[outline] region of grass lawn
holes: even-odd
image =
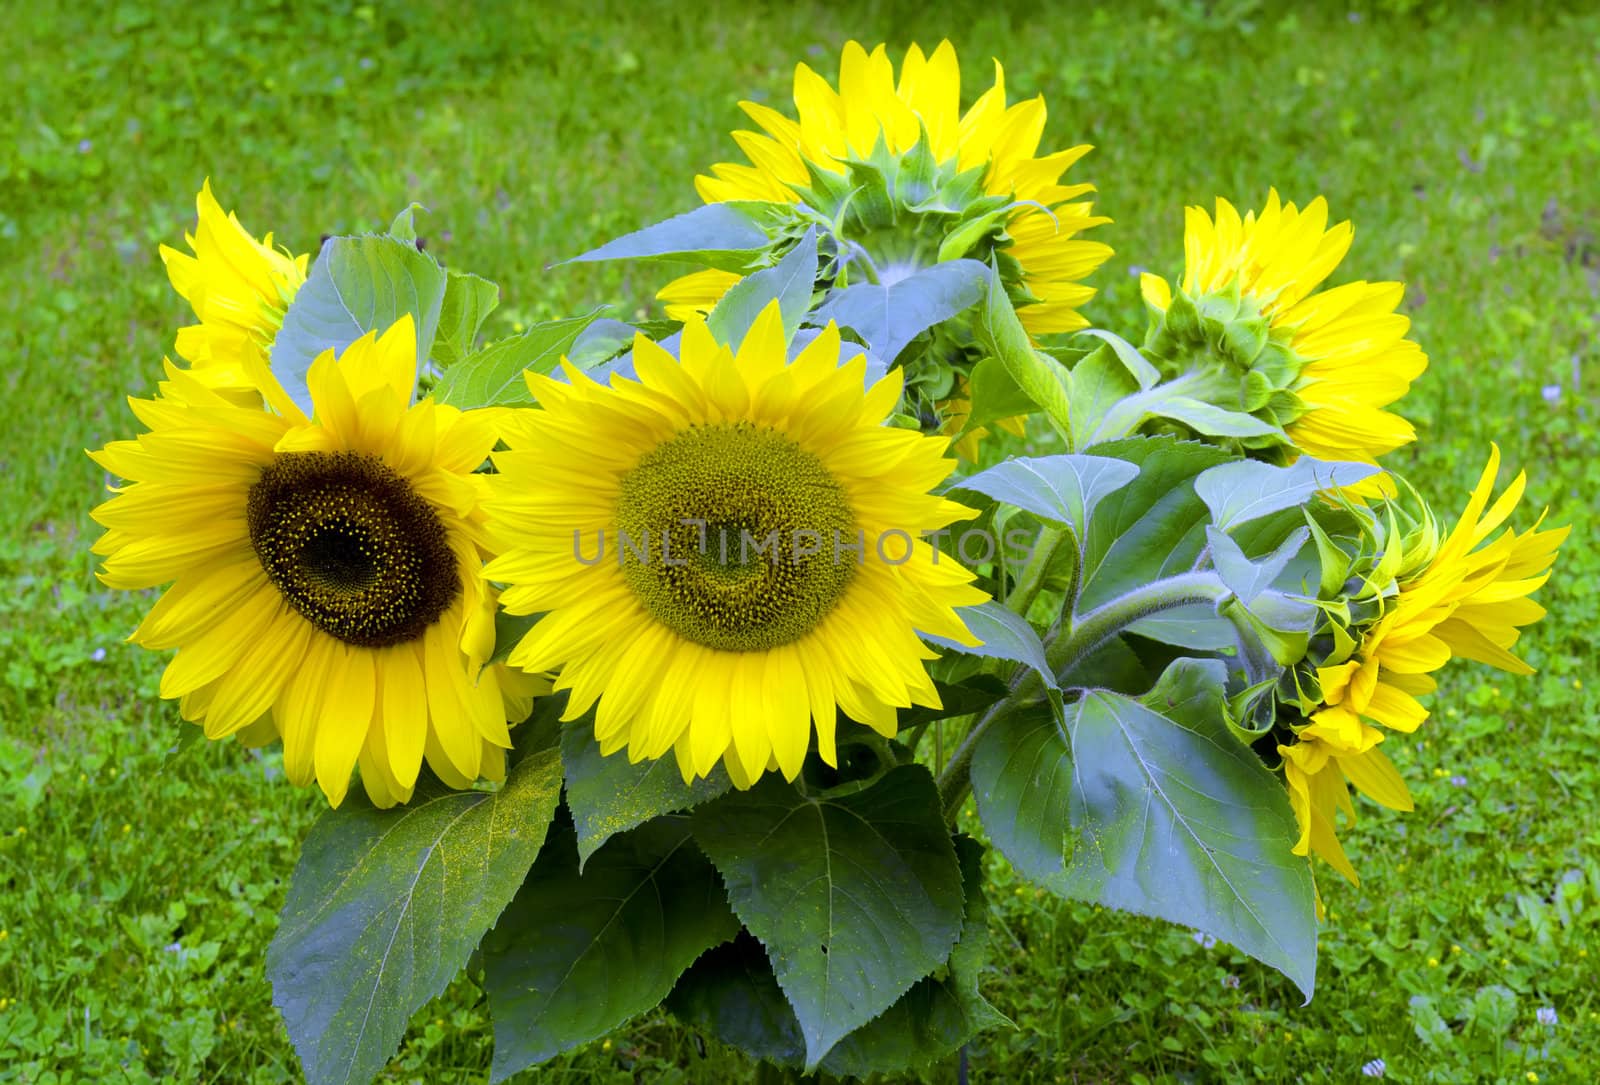
[[[1450,672],[1421,731],[1386,747],[1412,782],[1418,810],[1402,817],[1367,804],[1346,841],[1364,884],[1319,878],[1328,913],[1317,998],[1307,1007],[1278,975],[1183,930],[1042,897],[995,865],[1001,929],[984,992],[1017,1024],[971,1046],[974,1082],[1352,1081],[1376,1058],[1396,1081],[1586,1081],[1600,1068],[1600,764],[1594,756],[1600,561],[1590,546],[1600,473],[1595,366],[1600,289],[1600,16],[1392,1],[1375,10],[1176,0],[1148,9],[985,2],[940,12],[926,4],[795,5],[485,4],[468,18],[453,4],[303,6],[248,0],[215,9],[132,0],[115,5],[5,4],[10,63],[0,77],[0,510],[0,1082],[279,1082],[299,1079],[261,964],[301,836],[324,800],[283,783],[278,755],[203,743],[168,761],[180,721],[155,693],[162,660],[123,642],[153,597],[110,593],[93,578],[91,508],[107,481],[82,451],[135,432],[123,395],[150,392],[187,310],[167,286],[156,245],[181,243],[203,177],[248,226],[306,252],[325,235],[380,227],[412,199],[431,253],[500,282],[504,299],[490,332],[612,300],[642,312],[659,282],[634,269],[546,269],[547,264],[694,203],[693,173],[730,156],[741,97],[783,104],[796,59],[832,75],[843,40],[956,41],[974,89],[998,56],[1013,95],[1046,95],[1050,143],[1098,146],[1071,176],[1096,181],[1117,257],[1100,273],[1092,320],[1135,337],[1143,327],[1135,271],[1178,269],[1183,206],[1221,195],[1255,206],[1271,184],[1301,202],[1321,192],[1358,230],[1340,278],[1405,279],[1415,332],[1433,362],[1405,406],[1420,439],[1393,459],[1447,509],[1458,509],[1492,442],[1531,474],[1528,502],[1575,531],[1542,598],[1552,615],[1521,642],[1539,675],[1521,680],[1468,668]],[[656,1014],[518,1080],[561,1082],[747,1081],[751,1065]],[[419,1015],[384,1081],[483,1081],[491,1049],[483,994],[465,977]]]

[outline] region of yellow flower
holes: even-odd
[[[793,780],[806,755],[814,724],[819,756],[835,764],[835,708],[886,736],[896,734],[896,708],[939,702],[923,663],[934,656],[916,632],[973,642],[953,608],[985,600],[968,571],[920,538],[974,513],[930,492],[954,466],[942,456],[945,440],[881,424],[899,399],[902,379],[891,374],[864,391],[864,360],[839,365],[840,336],[832,324],[790,364],[777,303],[764,310],[735,355],[697,319],[685,325],[679,359],[641,335],[632,346],[639,378],[601,385],[568,366],[569,383],[531,374],[527,382],[544,410],[523,411],[506,424],[487,507],[498,553],[483,574],[504,585],[502,604],[510,614],[543,614],[510,654],[510,662],[534,672],[562,666],[557,689],[571,689],[568,721],[595,707],[595,735],[605,755],[626,747],[634,762],[674,751],[685,779],[708,774],[720,759],[741,788],[773,768]]]
[[[1499,467],[1499,450],[1495,446],[1456,526],[1420,567],[1401,580],[1385,614],[1364,635],[1354,659],[1317,670],[1324,703],[1292,746],[1281,746],[1291,799],[1301,830],[1295,853],[1319,855],[1352,881],[1358,880],[1334,833],[1334,813],[1341,809],[1353,817],[1346,782],[1390,809],[1411,810],[1411,797],[1395,766],[1377,748],[1387,730],[1412,733],[1429,715],[1418,699],[1437,688],[1431,674],[1456,656],[1486,663],[1512,673],[1531,674],[1533,669],[1510,651],[1524,627],[1544,617],[1544,609],[1528,597],[1547,581],[1557,550],[1570,528],[1540,530],[1544,515],[1526,532],[1508,528],[1491,542],[1488,538],[1505,523],[1523,495],[1526,479],[1521,473],[1491,506],[1490,501]]]
[[[525,717],[533,687],[506,667],[480,670],[493,650],[495,598],[479,576],[482,557],[481,476],[474,475],[497,438],[492,414],[411,401],[415,383],[414,327],[408,315],[382,336],[364,335],[336,358],[331,349],[317,358],[307,375],[314,413],[309,419],[270,378],[259,385],[270,409],[238,406],[171,364],[159,399],[129,401],[148,432],[91,454],[98,464],[129,482],[92,514],[107,530],[93,549],[106,558],[100,578],[111,587],[132,590],[172,583],[130,638],[149,649],[179,649],[162,676],[160,691],[213,740],[233,735],[254,746],[282,737],[286,776],[298,786],[316,779],[332,805],[342,802],[357,761],[367,793],[381,807],[409,799],[423,761],[455,788],[503,775],[508,721]]]
[[[1411,423],[1383,408],[1402,398],[1428,362],[1416,343],[1406,338],[1410,320],[1394,311],[1403,297],[1403,284],[1356,282],[1312,294],[1345,257],[1354,233],[1349,221],[1329,228],[1327,202],[1319,196],[1301,211],[1271,191],[1263,211],[1241,215],[1226,199],[1217,199],[1215,220],[1201,207],[1186,208],[1184,292],[1191,297],[1237,291],[1267,319],[1274,338],[1282,339],[1302,364],[1291,388],[1305,410],[1285,430],[1298,450],[1319,459],[1376,463],[1377,457],[1415,439]],[[1171,286],[1157,275],[1147,274],[1140,279],[1144,298],[1163,313],[1171,306]]]
[[[1002,223],[1010,242],[1000,250],[1019,265],[1022,289],[1035,300],[1018,308],[1023,325],[1033,334],[1072,331],[1088,325],[1077,311],[1096,291],[1081,282],[1112,255],[1109,246],[1076,236],[1110,220],[1093,214],[1092,202],[1078,199],[1093,191],[1092,184],[1062,184],[1062,173],[1091,149],[1087,144],[1036,157],[1047,115],[1042,96],[1007,106],[1003,68],[995,62],[995,82],[964,114],[960,110],[961,73],[954,48],[945,40],[928,56],[914,43],[905,54],[898,81],[883,44],[869,52],[853,40],[843,47],[837,90],[804,63],[797,64],[793,87],[795,119],[757,102],[739,103],[762,132],[736,131],[732,136],[751,164],[721,163],[695,181],[705,203],[732,201],[800,202],[814,170],[843,177],[849,160],[869,158],[877,149],[902,158],[925,141],[935,166],[951,175],[982,170],[981,193],[1013,202]],[[738,277],[719,273],[701,273],[669,285],[661,296],[675,320],[706,311]],[[892,268],[908,260],[920,267],[933,260],[908,257],[906,236],[880,246],[883,237],[857,238],[892,280],[916,268]],[[948,223],[956,217],[941,205],[930,210],[911,209],[913,219]]]
[[[265,359],[288,306],[306,278],[309,255],[294,255],[274,249],[270,232],[258,242],[231,213],[224,212],[205,181],[197,197],[198,221],[196,232],[185,237],[193,256],[164,245],[159,250],[174,289],[190,304],[200,323],[179,329],[176,348],[201,383],[243,403],[257,401],[251,392],[256,382],[251,362]]]

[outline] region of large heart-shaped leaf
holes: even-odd
[[[590,725],[580,721],[562,728],[561,751],[566,775],[567,801],[575,822],[580,868],[608,839],[663,814],[691,809],[724,793],[732,785],[724,770],[718,767],[709,776],[685,785],[675,758],[667,757],[630,763],[625,751],[602,757]]]
[[[981,262],[963,259],[936,264],[891,284],[861,283],[830,293],[810,319],[817,324],[832,320],[857,332],[877,356],[892,361],[917,335],[975,305],[983,296],[989,269]]]
[[[1085,612],[1133,589],[1190,569],[1205,545],[1204,527],[1210,516],[1191,484],[1198,473],[1231,459],[1226,451],[1207,445],[1166,437],[1126,439],[1096,447],[1097,456],[1114,456],[1139,466],[1135,480],[1105,496],[1096,507],[1083,550],[1079,608]]]
[[[1306,502],[1319,492],[1353,485],[1379,472],[1377,467],[1361,463],[1324,461],[1303,457],[1288,466],[1278,466],[1250,460],[1223,464],[1209,469],[1195,479],[1194,488],[1209,509],[1217,526],[1225,530]]]
[[[974,646],[934,636],[924,637],[929,643],[950,651],[1025,664],[1039,673],[1049,688],[1054,688],[1056,684],[1039,635],[1025,618],[993,600],[981,604],[959,608],[958,612],[967,628],[980,643]]]
[[[319,818],[306,839],[266,963],[274,997],[311,1085],[366,1083],[379,1073],[397,1048],[413,1013],[445,988],[518,889],[543,844],[559,798],[562,771],[555,749],[533,753],[513,767],[504,786],[496,792],[420,788],[409,805],[382,812],[353,799]]]
[[[818,255],[816,231],[811,228],[776,266],[752,273],[732,286],[716,304],[707,319],[707,326],[717,341],[737,348],[760,315],[773,300],[778,301],[786,337],[792,337],[809,311],[817,273]]]
[[[912,1071],[944,1057],[986,1029],[1008,1024],[1009,1020],[985,1000],[979,991],[979,981],[988,954],[989,910],[983,890],[982,845],[963,836],[955,842],[961,869],[965,899],[964,922],[959,940],[951,952],[947,968],[937,975],[923,978],[884,1013],[839,1042],[822,1062],[822,1069],[832,1074],[864,1077],[874,1073],[899,1073]]]
[[[593,855],[580,875],[574,830],[563,819],[524,884],[484,944],[485,980],[496,1036],[492,1075],[495,1082],[581,1043],[599,1037],[661,1002],[687,967],[706,950],[733,937],[738,929],[714,870],[694,845],[684,818],[661,818],[611,839]]]
[[[775,975],[801,1023],[807,1068],[814,1068],[838,1041],[888,1008],[918,980],[946,961],[961,929],[963,903],[960,870],[932,777],[921,765],[904,765],[888,772],[868,788],[836,796],[803,794],[777,777],[769,777],[747,792],[731,793],[693,813],[694,836],[722,874],[730,903],[747,928],[766,945]]]
[[[667,1009],[680,1020],[702,1030],[755,1059],[765,1060],[783,1067],[798,1068],[804,1064],[806,1047],[799,1023],[775,977],[765,949],[758,940],[742,929],[736,938],[703,954],[681,977],[666,1001]]]
[[[447,273],[426,253],[398,238],[382,234],[331,238],[324,245],[307,278],[289,306],[269,352],[272,373],[299,408],[310,416],[313,407],[305,378],[316,357],[330,349],[340,352],[369,331],[384,332],[403,315],[410,314],[415,322],[418,375],[430,352],[447,288]]]
[[[1081,540],[1099,502],[1105,497],[1131,482],[1139,473],[1139,467],[1124,460],[1105,456],[1063,454],[1048,456],[1011,459],[961,481],[960,488],[972,490],[1066,526]]]
[[[973,760],[972,776],[979,812],[995,844],[1025,877],[1062,895],[1171,921],[1208,932],[1283,972],[1310,997],[1314,984],[1317,943],[1310,865],[1290,850],[1298,834],[1284,787],[1227,729],[1225,693],[1226,667],[1221,661],[1179,659],[1148,694],[1137,699],[1103,690],[1091,691],[1068,709],[1064,734],[1042,711],[1007,720],[983,737]]]
[[[945,969],[920,980],[888,1010],[839,1042],[822,1061],[820,1068],[831,1075],[854,1076],[913,1071],[946,1056],[985,1029],[1009,1023],[979,993],[979,981],[987,957],[989,910],[983,891],[982,846],[962,836],[955,841],[965,897],[963,928]],[[744,932],[733,941],[709,952],[684,974],[666,1002],[672,1014],[755,1058],[798,1069],[804,1062],[804,1041],[798,1021],[782,993],[761,944]]]

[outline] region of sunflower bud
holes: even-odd
[[[1171,379],[1183,379],[1186,393],[1227,410],[1249,414],[1282,432],[1241,440],[1243,447],[1259,450],[1279,449],[1286,459],[1305,453],[1323,459],[1375,463],[1377,457],[1415,438],[1411,424],[1382,408],[1401,398],[1428,363],[1425,354],[1405,336],[1410,322],[1393,311],[1403,295],[1402,284],[1357,282],[1312,294],[1343,259],[1353,235],[1349,222],[1327,227],[1327,204],[1319,197],[1302,210],[1281,202],[1274,190],[1261,212],[1241,216],[1227,200],[1217,200],[1215,218],[1197,206],[1187,209],[1184,276],[1176,290],[1157,275],[1143,275],[1140,287],[1154,315],[1143,351]]]

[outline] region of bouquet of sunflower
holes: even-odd
[[[205,738],[280,745],[287,780],[320,789],[330,807],[307,837],[265,968],[310,1082],[367,1081],[385,1066],[413,1014],[466,967],[488,991],[498,1080],[656,1009],[785,1071],[861,1075],[917,1069],[1007,1021],[981,995],[988,931],[985,872],[998,861],[1049,892],[1195,927],[1274,967],[1311,997],[1320,906],[1311,857],[1355,880],[1337,833],[1354,789],[1392,810],[1411,809],[1404,778],[1381,744],[1425,723],[1433,673],[1457,656],[1528,674],[1513,649],[1567,530],[1514,522],[1524,476],[1497,494],[1498,451],[1452,520],[1378,458],[1415,438],[1392,406],[1426,367],[1392,282],[1319,287],[1345,259],[1353,233],[1322,201],[1187,209],[1182,278],[1144,277],[1149,323],[1139,344],[1088,323],[1089,275],[1110,256],[1086,184],[1065,180],[1088,147],[1042,152],[1043,99],[1009,102],[1002,68],[964,112],[955,49],[908,50],[900,63],[850,42],[834,83],[798,64],[792,114],[745,102],[754,130],[733,133],[746,159],[696,179],[701,205],[576,258],[660,264],[665,319],[626,324],[595,311],[480,344],[496,285],[439,264],[417,246],[409,208],[385,234],[331,238],[313,262],[256,239],[203,188],[189,254],[162,248],[171,283],[195,310],[154,397],[130,401],[144,432],[91,454],[119,482],[97,511],[105,583],[129,590],[166,586],[132,639],[173,656],[159,690]]]

